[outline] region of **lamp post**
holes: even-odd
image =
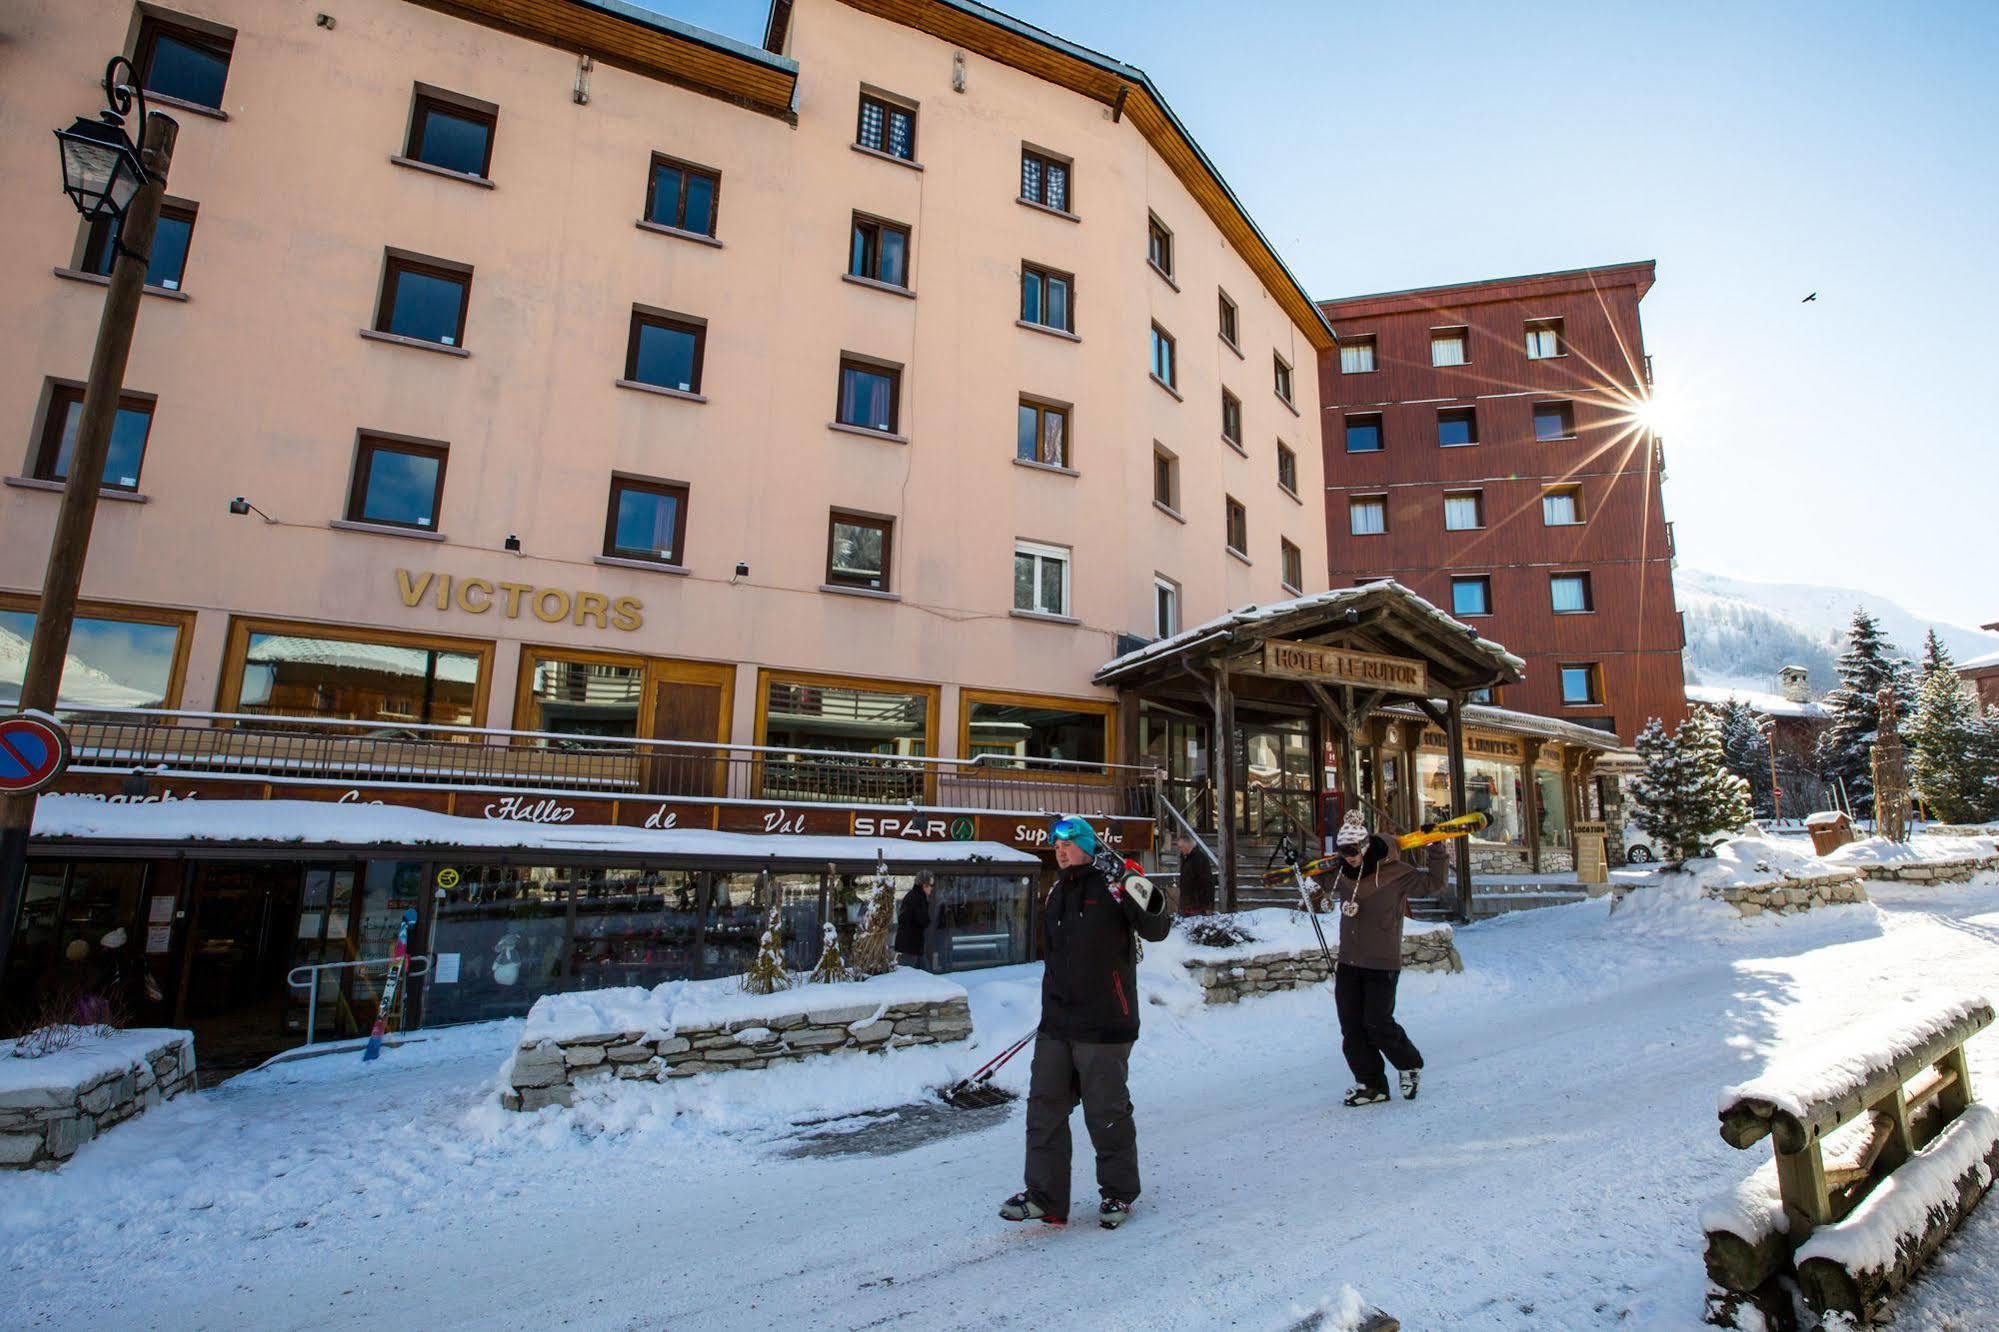
[[[1778,778],[1777,722],[1773,716],[1766,715],[1758,719],[1757,724],[1765,740],[1769,752],[1772,793],[1772,819],[1773,825],[1781,821],[1781,789]]]
[[[164,189],[178,133],[178,122],[159,112],[148,113],[133,64],[120,55],[107,63],[103,84],[106,106],[94,120],[79,116],[67,130],[57,130],[63,171],[63,189],[87,222],[110,227],[114,258],[48,561],[19,702],[22,709],[52,712],[56,708],[104,466],[116,415]],[[0,798],[0,984],[4,982],[23,900],[35,795]],[[135,145],[124,128],[136,100],[140,141]]]

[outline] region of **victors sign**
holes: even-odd
[[[428,571],[417,573],[401,568],[394,571],[398,595],[406,608],[428,604],[441,612],[455,609],[473,614],[498,613],[509,619],[518,619],[525,613],[546,624],[569,622],[631,632],[643,626],[643,606],[637,598],[626,596],[608,598],[595,592],[566,590],[524,583],[460,577]]]

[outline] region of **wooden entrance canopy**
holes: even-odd
[[[1098,670],[1093,681],[1119,689],[1129,699],[1192,693],[1208,705],[1213,715],[1219,804],[1217,826],[1224,891],[1233,904],[1238,867],[1232,820],[1235,776],[1229,756],[1237,701],[1316,706],[1339,736],[1338,781],[1350,808],[1367,806],[1358,778],[1357,740],[1370,716],[1387,704],[1411,704],[1447,733],[1452,814],[1463,814],[1467,802],[1461,714],[1470,693],[1523,681],[1524,662],[1400,584],[1386,580],[1235,611],[1115,658]],[[1459,915],[1469,920],[1471,901],[1470,849],[1466,839],[1457,840]],[[1379,825],[1381,812],[1368,810],[1370,821]]]

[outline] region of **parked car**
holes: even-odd
[[[1627,821],[1624,826],[1623,839],[1625,861],[1626,865],[1647,864],[1658,861],[1657,852],[1649,836],[1641,831],[1635,823]]]

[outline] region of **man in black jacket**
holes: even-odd
[[[1180,877],[1179,881],[1180,913],[1184,915],[1212,914],[1216,907],[1216,875],[1214,863],[1193,837],[1183,830],[1179,836],[1177,844],[1180,857]]]
[[[1041,1016],[1030,1077],[1024,1191],[1008,1199],[999,1210],[1003,1219],[1065,1225],[1069,1211],[1072,1144],[1069,1117],[1080,1099],[1095,1155],[1102,1227],[1112,1230],[1125,1221],[1140,1190],[1135,1124],[1127,1084],[1129,1056],[1139,1030],[1136,983],[1137,939],[1162,940],[1172,925],[1163,894],[1109,851],[1099,855],[1096,836],[1086,821],[1071,816],[1057,821],[1051,833],[1059,871],[1042,908],[1044,967]]]
[[[935,889],[935,874],[928,870],[919,871],[913,885],[899,905],[894,944],[903,965],[917,968],[923,965],[927,939],[933,916],[932,899]]]

